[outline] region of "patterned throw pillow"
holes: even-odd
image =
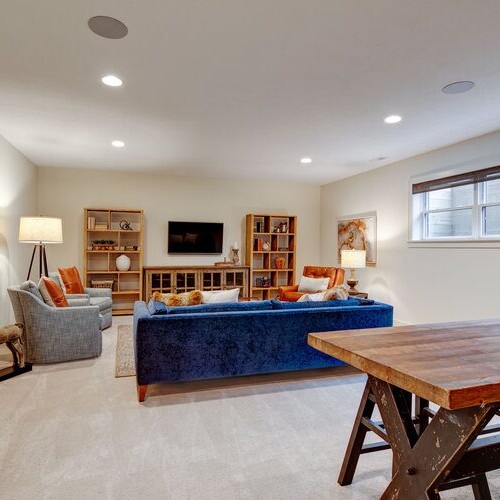
[[[69,306],[65,296],[60,287],[53,280],[44,276],[40,280],[38,286],[40,292],[46,304],[53,307],[67,307]]]
[[[330,289],[329,289],[324,293],[323,300],[345,300],[349,298],[349,294],[347,290],[342,286],[337,286],[339,287],[334,287]]]
[[[202,293],[198,290],[194,290],[194,291],[177,294],[171,293],[163,294],[159,292],[155,292],[153,295],[153,300],[164,303],[167,307],[183,306],[198,305],[202,303]]]

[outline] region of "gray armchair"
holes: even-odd
[[[92,288],[86,287],[84,290],[84,294],[66,294],[68,301],[75,299],[86,298],[90,299],[90,305],[96,305],[99,307],[99,311],[102,316],[102,329],[109,328],[112,324],[112,293],[111,289],[105,288]],[[50,272],[49,277],[55,281],[62,288],[58,272]]]
[[[71,307],[50,307],[31,292],[22,290],[17,286],[8,288],[9,295],[17,322],[24,324],[26,341],[26,360],[31,363],[50,363],[95,357],[99,356],[102,350],[101,320],[98,305],[82,305],[90,303],[88,298],[79,298],[68,301]]]

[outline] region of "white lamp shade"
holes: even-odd
[[[58,218],[40,216],[40,217],[20,217],[19,236],[19,241],[23,243],[40,244],[38,243],[48,244],[63,243],[62,228],[62,219]]]
[[[341,267],[354,269],[359,268],[366,268],[366,250],[357,250],[353,249],[351,250],[341,250]]]

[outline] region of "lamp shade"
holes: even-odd
[[[366,250],[357,250],[353,249],[351,250],[341,250],[341,267],[354,269],[359,268],[366,268]]]
[[[20,217],[19,236],[19,241],[23,243],[40,244],[38,243],[48,244],[63,243],[62,228],[62,219],[58,218],[40,216],[40,217]]]

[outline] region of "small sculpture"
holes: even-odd
[[[131,223],[124,219],[119,222],[119,226],[121,230],[132,230]]]
[[[232,263],[235,265],[239,265],[240,263],[239,252],[239,248],[232,247]]]

